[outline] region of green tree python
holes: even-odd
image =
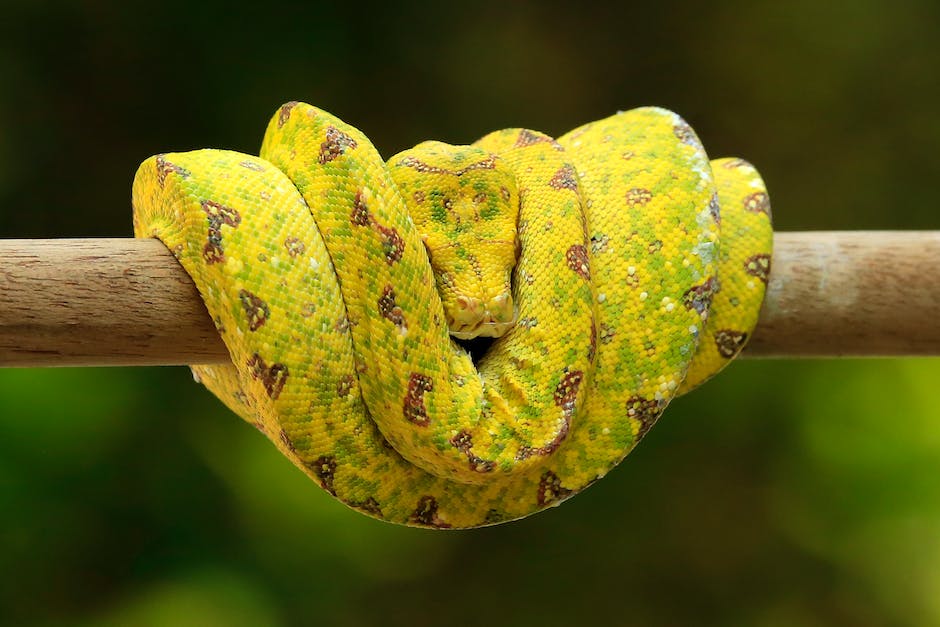
[[[161,239],[191,276],[231,356],[231,365],[192,367],[194,376],[236,413],[264,433],[293,463],[343,504],[393,523],[440,528],[476,527],[517,519],[566,500],[610,471],[652,427],[670,400],[718,372],[742,349],[757,320],[770,268],[772,233],[768,195],[756,170],[742,159],[709,160],[695,133],[678,115],[660,108],[640,108],[587,124],[556,139],[529,129],[497,130],[467,147],[426,141],[385,161],[363,133],[321,109],[295,101],[281,106],[268,125],[259,157],[220,149],[152,156],[141,165],[132,184],[135,235]],[[477,363],[457,338],[495,337]]]

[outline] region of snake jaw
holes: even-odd
[[[478,298],[461,295],[456,298],[457,310],[452,318],[448,320],[451,335],[459,339],[472,339],[478,337],[502,337],[515,323],[515,310],[512,297],[509,292],[504,292],[485,302]]]

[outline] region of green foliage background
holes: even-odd
[[[185,368],[0,370],[0,622],[13,625],[473,625],[940,625],[940,361],[926,360],[739,362],[703,389],[674,403],[640,447],[612,475],[558,509],[498,528],[449,534],[398,528],[350,512],[302,476],[270,444],[193,383]],[[522,125],[556,134],[619,109],[654,103],[678,111],[692,123],[713,156],[737,154],[757,163],[769,185],[778,229],[937,229],[940,170],[940,3],[930,0],[535,3],[481,0],[473,3],[249,3],[179,0],[134,3],[0,1],[0,237],[129,236],[129,188],[137,164],[152,153],[214,146],[256,152],[266,120],[283,101],[300,99],[322,106],[363,129],[386,156],[427,138],[466,143],[494,128]]]

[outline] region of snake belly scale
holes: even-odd
[[[419,527],[466,528],[513,520],[559,503],[608,473],[648,431],[671,399],[715,374],[742,349],[757,320],[770,268],[772,233],[768,195],[756,170],[740,158],[709,161],[693,130],[675,114],[659,108],[636,109],[585,125],[557,139],[528,129],[505,129],[462,148],[429,141],[384,161],[363,133],[317,107],[295,102],[282,106],[270,122],[258,157],[218,149],[157,155],[142,163],[132,185],[135,235],[162,239],[193,279],[231,355],[231,365],[191,367],[196,377],[235,412],[267,435],[290,460],[340,501],[375,518]],[[498,336],[477,364],[453,338],[477,334]]]

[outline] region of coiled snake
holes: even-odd
[[[768,196],[756,170],[741,159],[709,161],[694,132],[679,116],[662,109],[643,107],[585,125],[557,139],[526,129],[497,130],[468,147],[426,142],[384,161],[362,132],[314,106],[293,102],[282,106],[269,123],[259,158],[220,149],[157,155],[141,164],[133,184],[135,235],[162,239],[193,279],[231,355],[231,365],[191,367],[196,377],[240,416],[264,432],[287,457],[340,501],[372,516],[396,523],[443,528],[475,527],[516,519],[560,502],[606,474],[645,435],[671,399],[713,375],[740,351],[755,324],[769,273],[772,234]],[[498,336],[477,365],[449,332],[459,337]]]

